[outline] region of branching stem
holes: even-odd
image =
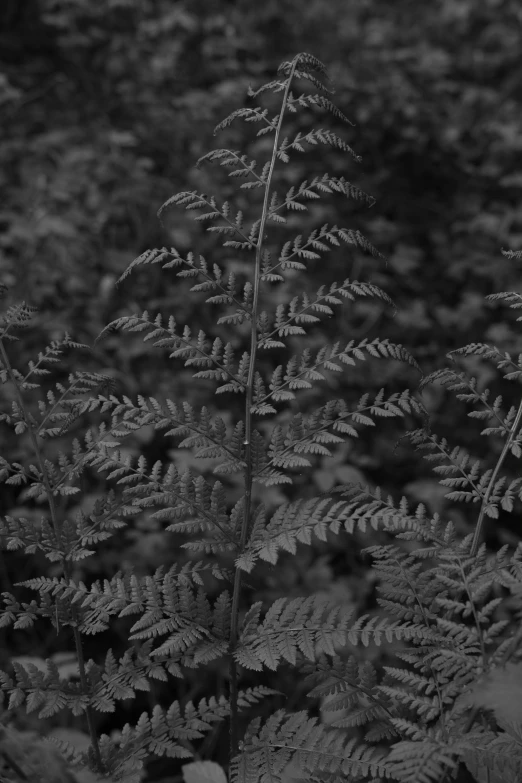
[[[483,497],[480,512],[475,530],[470,552],[471,557],[475,557],[477,553],[481,538],[484,523],[484,519],[489,502],[490,495],[494,488],[497,478],[500,469],[517,433],[522,417],[522,399],[516,415],[500,456],[491,476],[487,489]]]

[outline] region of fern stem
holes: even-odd
[[[28,431],[46,495],[53,529],[57,539],[58,545],[61,549],[63,542],[61,525],[59,520],[52,488],[42,455],[36,434],[26,407],[12,367],[3,342],[0,338],[0,356],[13,385],[18,406]],[[72,626],[80,679],[83,691],[87,696],[88,686],[81,636],[77,626],[77,612],[72,607]],[[95,727],[94,715],[91,705],[87,705],[85,709],[86,719],[91,743],[91,747],[98,770],[103,773],[104,768]],[[68,580],[72,579],[70,565],[64,557],[62,563],[64,575]]]
[[[293,60],[286,84],[275,134],[269,171],[267,176],[255,258],[253,302],[252,302],[250,340],[250,360],[246,386],[244,455],[245,467],[243,516],[238,555],[243,554],[247,541],[251,512],[251,499],[253,480],[251,439],[252,435],[252,408],[254,388],[254,377],[258,344],[257,331],[258,307],[264,233],[268,216],[270,188],[277,158],[278,144],[284,115],[295,70],[299,59],[299,54]],[[238,745],[239,712],[238,707],[238,668],[234,656],[238,634],[239,606],[242,582],[241,568],[236,567],[234,582],[231,613],[230,641],[229,645],[230,657],[230,759],[237,755]]]
[[[403,577],[409,586],[412,594],[418,607],[426,628],[431,629],[434,624],[427,611],[426,607],[418,590],[415,584],[411,579],[409,573],[403,569],[403,565],[399,559],[395,558],[394,560],[399,571],[402,572]],[[439,718],[444,738],[448,740],[449,736],[445,718],[444,701],[440,679],[438,673],[431,660],[427,659],[426,666],[430,671],[433,682],[435,687],[439,709]]]
[[[470,587],[467,574],[460,558],[458,559],[459,569],[465,591],[471,608],[472,614],[476,629],[482,657],[482,671],[486,672],[488,668],[488,655],[486,649],[486,644],[483,629],[480,623],[479,616],[473,595],[473,591]]]
[[[522,399],[521,401],[516,416],[500,456],[494,469],[485,494],[483,498],[477,524],[475,530],[470,552],[471,557],[475,557],[477,553],[484,523],[484,519],[490,496],[496,482],[497,476],[509,449],[515,437],[522,418]]]

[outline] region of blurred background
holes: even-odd
[[[522,248],[522,8],[518,0],[434,0],[430,4],[404,0],[186,0],[3,0],[0,6],[0,280],[9,286],[12,301],[24,299],[38,308],[34,327],[16,347],[16,366],[22,366],[50,340],[69,334],[88,345],[111,319],[147,308],[212,331],[213,313],[200,310],[201,297],[189,297],[178,279],[154,267],[146,267],[116,287],[115,281],[133,259],[149,247],[175,246],[183,255],[191,249],[231,269],[237,261],[183,211],[169,212],[163,226],[155,215],[162,203],[177,191],[201,188],[220,197],[234,193],[217,169],[194,170],[195,160],[215,146],[239,148],[254,135],[244,125],[215,140],[212,129],[226,114],[244,104],[246,90],[273,79],[279,63],[304,50],[325,61],[337,92],[332,98],[355,126],[333,125],[362,158],[361,164],[334,148],[292,158],[281,178],[289,186],[323,173],[344,177],[377,199],[371,208],[339,198],[312,205],[305,221],[299,213],[294,225],[305,234],[325,222],[360,231],[387,257],[387,263],[340,249],[288,286],[308,290],[348,276],[376,282],[395,300],[396,314],[376,302],[361,301],[314,331],[313,342],[385,337],[410,349],[426,374],[444,365],[446,352],[472,341],[488,341],[511,352],[521,343],[514,319],[483,301],[485,294],[520,289],[520,269],[499,250]],[[362,479],[469,525],[475,509],[450,507],[429,467],[401,440],[405,422],[387,422],[330,461],[317,457],[309,487],[313,495],[346,481]],[[189,398],[235,417],[237,402],[214,397],[211,386],[195,385],[189,373],[132,337],[116,334],[87,354],[70,353],[65,371],[91,369],[112,374],[121,393]],[[318,544],[266,574],[257,588],[264,599],[322,590],[365,603],[373,590],[355,547],[337,538],[327,546]],[[145,527],[126,532],[118,544],[82,564],[80,578],[109,577],[123,562],[145,572],[174,557],[159,532]],[[335,396],[356,400],[364,390],[415,388],[419,377],[410,367],[370,360],[307,401],[315,406]],[[489,464],[500,451],[479,437],[477,423],[465,417],[466,408],[438,388],[424,395],[435,431],[456,441]],[[159,433],[144,431],[128,447],[131,453],[190,464]],[[0,500],[0,513],[36,513],[19,488],[8,487]],[[10,459],[28,460],[27,444],[5,429],[1,433],[2,455]],[[3,573],[30,578],[44,565],[9,554]],[[83,505],[89,507],[104,488],[100,476],[85,477]],[[487,533],[492,543],[517,540],[508,518]],[[478,382],[498,390],[495,369],[475,361]],[[22,655],[35,648],[35,637],[8,638],[12,653]],[[186,686],[191,697],[208,694],[215,685],[194,681]],[[56,651],[56,641],[44,636],[36,641],[42,658]],[[332,127],[332,117],[315,118],[315,127]],[[274,489],[268,499],[276,505],[285,496]],[[507,388],[506,409],[517,396]],[[230,485],[231,501],[240,489]]]

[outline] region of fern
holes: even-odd
[[[394,307],[388,295],[373,283],[348,278],[294,294],[287,281],[342,245],[383,258],[361,232],[329,224],[279,240],[292,223],[286,215],[307,212],[310,204],[334,192],[372,207],[374,199],[346,179],[325,174],[278,191],[278,170],[309,147],[330,145],[360,160],[339,134],[319,127],[308,132],[287,130],[284,116],[310,110],[329,113],[342,124],[350,121],[331,101],[325,65],[309,54],[300,54],[280,66],[276,79],[249,93],[251,99],[275,97],[276,108],[259,106],[236,110],[217,126],[216,132],[243,120],[271,141],[271,155],[262,165],[242,151],[216,148],[197,162],[222,166],[239,190],[259,192],[258,212],[250,216],[239,191],[237,206],[195,189],[172,196],[159,209],[184,208],[235,253],[246,255],[241,273],[172,247],[143,252],[120,276],[122,282],[135,268],[159,264],[218,310],[214,335],[178,324],[174,316],[145,311],[114,319],[97,339],[119,330],[137,333],[220,394],[239,399],[244,413],[234,418],[184,400],[118,396],[105,374],[80,372],[43,394],[35,407],[32,394],[68,349],[85,350],[68,337],[52,343],[23,372],[15,367],[7,348],[30,323],[34,309],[24,303],[8,307],[0,325],[0,381],[12,389],[11,404],[0,420],[30,445],[32,456],[21,462],[0,458],[0,478],[46,512],[0,518],[0,537],[6,550],[43,555],[54,567],[52,573],[21,581],[1,597],[0,627],[22,631],[45,619],[74,642],[75,677],[66,676],[51,656],[43,668],[15,659],[0,676],[0,686],[8,711],[21,708],[49,719],[64,710],[85,718],[90,748],[83,753],[61,742],[60,750],[70,764],[114,781],[137,781],[150,754],[181,759],[196,755],[195,743],[228,719],[230,728],[229,781],[380,780],[426,783],[452,779],[462,761],[479,778],[475,758],[495,774],[520,775],[520,714],[477,690],[481,682],[500,683],[505,665],[518,666],[521,635],[511,620],[520,616],[522,548],[490,554],[482,542],[484,519],[515,512],[522,500],[522,480],[502,475],[507,459],[520,459],[522,404],[506,409],[466,373],[467,357],[491,361],[506,381],[520,383],[522,362],[488,345],[472,344],[449,355],[452,367],[423,378],[419,392],[436,381],[474,408],[468,415],[485,423],[482,434],[500,444],[497,462],[488,466],[431,432],[428,414],[418,393],[365,393],[353,404],[337,398],[310,409],[305,396],[333,376],[370,358],[399,361],[420,369],[406,349],[385,339],[338,341],[313,350],[305,344],[311,330],[339,306],[369,297]],[[344,486],[333,494],[284,500],[274,511],[258,488],[292,485],[295,477],[382,418],[418,418],[420,427],[408,433],[414,446],[431,462],[450,503],[475,503],[480,508],[473,533],[463,534],[456,524],[383,495],[376,487]],[[366,548],[379,589],[379,611],[358,615],[357,606],[341,606],[316,595],[248,603],[246,579],[281,556],[329,535],[363,533],[370,527],[379,542]],[[74,568],[122,529],[142,519],[187,538],[183,546],[192,558],[146,574],[120,572],[105,580],[80,581]],[[228,664],[228,694],[153,706],[117,737],[98,734],[98,716],[150,689],[152,680],[185,679],[188,671],[222,661]],[[279,694],[267,685],[245,686],[249,672],[274,672],[287,663],[304,674],[309,697],[335,716],[327,723],[303,710],[272,709],[269,720],[243,718],[252,707]],[[145,425],[153,428],[212,469],[199,471],[128,456],[123,441]],[[84,638],[102,633],[123,618],[129,618],[129,646],[120,658],[110,649],[95,660],[84,658]],[[86,470],[102,474],[109,490],[88,508],[70,506]],[[382,646],[387,659],[364,660],[360,647]],[[520,295],[502,292],[489,298],[519,309]],[[232,475],[240,488],[239,498],[230,503],[226,482]],[[81,438],[72,435],[87,416],[92,422]],[[67,448],[50,448],[51,440],[69,436]],[[210,595],[207,576],[224,588]],[[271,365],[262,358],[276,349],[278,358]],[[298,83],[314,91],[295,95]],[[274,303],[274,290],[287,299]]]

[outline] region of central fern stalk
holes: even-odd
[[[292,62],[283,97],[274,139],[271,161],[265,188],[262,212],[256,248],[253,298],[251,314],[250,347],[250,360],[246,387],[244,457],[245,464],[244,483],[244,508],[238,555],[243,554],[247,542],[251,515],[251,499],[253,480],[251,443],[252,437],[252,411],[255,371],[258,343],[257,336],[257,326],[262,256],[266,222],[268,218],[270,190],[276,162],[280,134],[284,115],[292,82],[299,58],[297,55]],[[242,573],[240,568],[236,567],[234,581],[229,648],[230,656],[230,706],[231,710],[230,727],[230,758],[237,754],[238,747],[238,669],[234,654],[237,643],[238,633],[239,606],[242,582]]]

